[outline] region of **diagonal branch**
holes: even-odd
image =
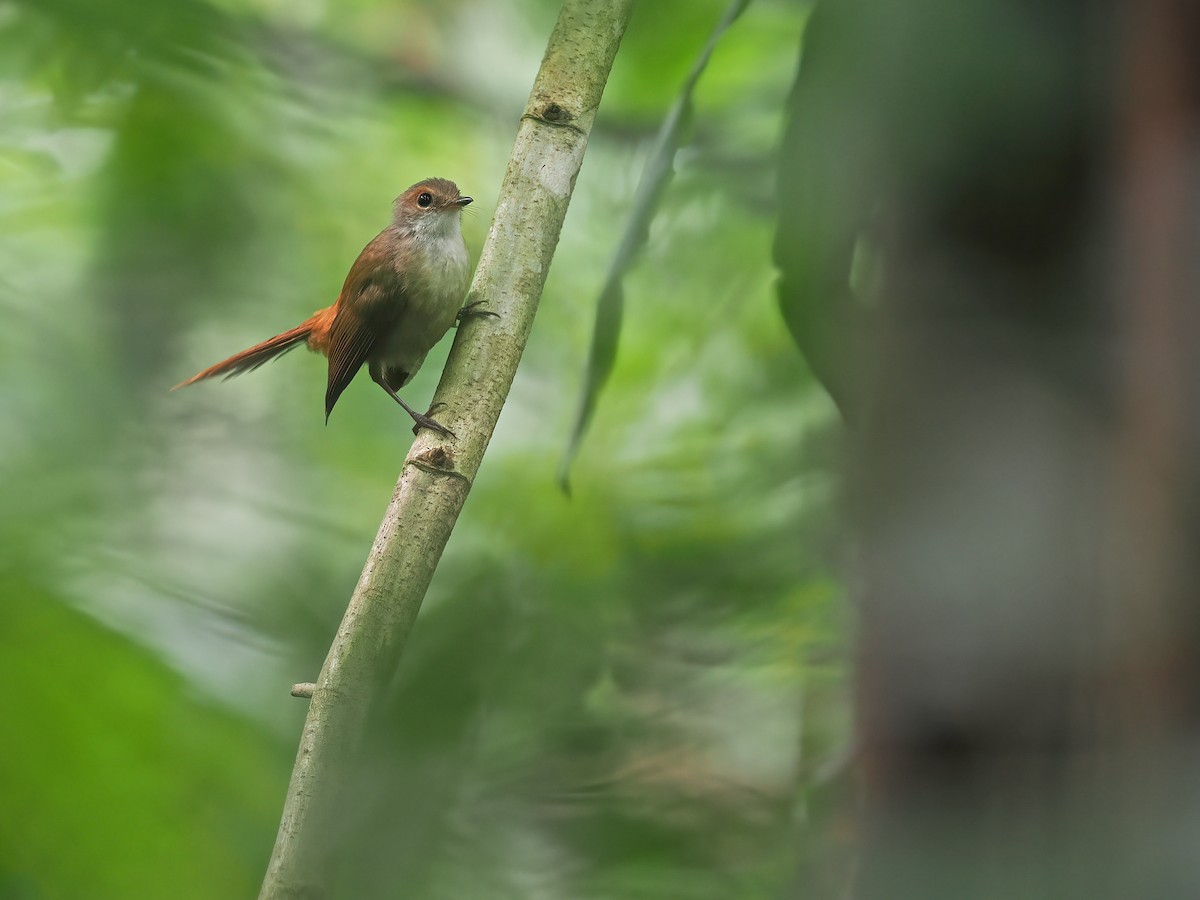
[[[471,318],[459,329],[434,401],[446,404],[438,418],[459,437],[449,439],[424,431],[412,446],[358,584],[314,688],[278,834],[259,900],[330,896],[346,779],[381,685],[395,667],[447,540],[465,501],[506,398],[530,329],[603,90],[634,0],[565,0],[518,130],[492,224],[467,301],[485,302],[500,318]]]

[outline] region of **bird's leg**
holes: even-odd
[[[426,414],[418,413],[407,404],[391,387],[387,382],[380,367],[371,364],[369,368],[371,378],[411,416],[415,423],[413,429],[414,435],[423,427],[451,437],[455,437],[454,433]]]
[[[466,305],[460,309],[456,317],[459,324],[464,320],[468,318],[477,318],[494,317],[499,318],[499,314],[493,311],[481,309],[477,308],[486,304],[485,301],[476,301]]]

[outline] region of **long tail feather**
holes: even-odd
[[[271,360],[291,350],[308,340],[313,331],[322,323],[323,310],[294,328],[266,340],[204,370],[174,386],[171,390],[182,388],[203,380],[219,376],[227,379],[256,369]]]

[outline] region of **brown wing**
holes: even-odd
[[[326,421],[341,394],[353,379],[367,358],[374,342],[374,334],[368,323],[350,307],[343,307],[335,318],[330,335],[328,378],[325,405]]]
[[[329,366],[325,408],[327,420],[339,397],[371,355],[378,341],[386,341],[405,304],[403,291],[391,260],[393,235],[386,231],[375,238],[362,252],[351,269],[335,307],[336,314],[330,329],[328,351]]]

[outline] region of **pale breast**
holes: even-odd
[[[422,264],[413,266],[411,257],[406,271],[402,273],[405,297],[405,308],[380,355],[384,364],[414,375],[429,351],[446,333],[454,323],[467,291],[470,272],[468,251],[460,232],[457,228],[451,235],[424,236],[425,240],[420,240]]]

